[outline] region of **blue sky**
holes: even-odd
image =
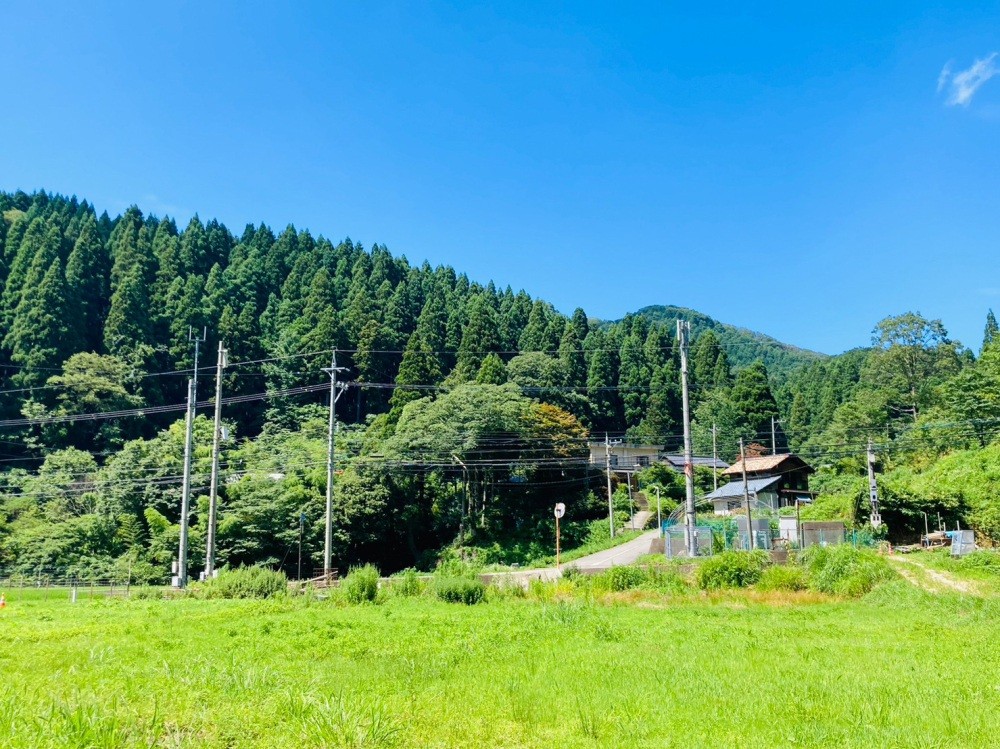
[[[417,262],[447,263],[477,279],[525,289],[567,312],[582,305],[592,317],[613,318],[649,304],[682,304],[795,344],[831,353],[866,344],[876,320],[910,309],[943,319],[952,336],[978,349],[987,308],[1000,309],[1000,147],[1000,76],[991,81],[1000,44],[1000,8],[995,4],[839,3],[824,11],[801,3],[748,9],[745,3],[701,12],[688,4],[526,3],[497,8],[445,3],[188,3],[21,4],[0,23],[4,102],[0,123],[0,190],[42,188],[82,196],[114,214],[132,203],[159,215],[217,217],[238,232],[246,222],[289,223],[329,237],[381,243]]]

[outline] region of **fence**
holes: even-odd
[[[666,556],[670,558],[689,557],[688,536],[685,526],[674,524],[664,528],[665,550]],[[710,556],[714,551],[714,537],[713,530],[710,526],[700,525],[694,528],[694,537],[696,552],[696,556]]]
[[[752,522],[752,545],[747,533],[747,522],[745,516],[725,516],[708,518],[700,515],[695,531],[699,536],[699,556],[729,550],[800,548],[798,529],[794,529],[790,535],[769,518],[754,518]],[[801,549],[816,545],[827,546],[848,543],[856,547],[876,547],[880,541],[868,530],[846,529],[842,522],[804,521],[802,525]],[[663,522],[663,533],[665,540],[665,552],[668,557],[687,556],[687,546],[685,524],[672,518]],[[707,543],[711,545],[711,550],[705,551],[702,546]]]
[[[149,585],[162,585],[163,581],[150,583],[144,580],[134,580],[127,571],[123,574],[105,574],[76,570],[39,567],[33,570],[15,569],[0,569],[0,590],[19,591],[21,595],[29,594],[33,597],[58,597],[66,595],[74,599],[119,596],[129,596],[133,588]]]

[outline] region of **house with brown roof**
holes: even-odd
[[[715,514],[728,514],[742,509],[744,500],[743,476],[745,467],[747,482],[747,493],[751,498],[775,510],[804,501],[811,501],[813,493],[809,491],[808,478],[815,470],[798,456],[791,454],[772,455],[748,457],[737,461],[721,473],[731,481],[705,497],[713,503]]]

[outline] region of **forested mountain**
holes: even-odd
[[[0,521],[0,564],[66,565],[85,555],[115,556],[139,549],[145,563],[166,566],[177,525],[183,408],[195,350],[191,339],[206,333],[199,364],[200,400],[210,398],[215,348],[223,341],[232,364],[224,374],[225,419],[234,436],[225,447],[220,557],[230,562],[288,562],[287,539],[295,537],[300,509],[308,516],[307,555],[316,558],[324,483],[323,412],[332,350],[348,387],[338,406],[344,444],[337,447],[346,473],[336,487],[346,513],[338,518],[337,557],[341,562],[374,557],[388,565],[414,564],[452,542],[517,544],[534,538],[533,524],[546,524],[553,499],[572,499],[573,515],[581,523],[604,512],[590,485],[601,483],[586,466],[588,430],[678,446],[680,439],[679,369],[673,322],[660,324],[639,315],[592,329],[583,308],[568,317],[522,291],[476,283],[449,267],[415,266],[382,246],[330,241],[290,226],[279,232],[250,224],[237,235],[218,222],[193,218],[184,228],[134,207],[113,218],[74,198],[20,192],[0,195],[0,315],[5,333],[0,344],[0,424],[5,432],[5,499]],[[705,392],[728,385],[733,373],[718,342],[706,335],[694,345],[694,386]],[[204,501],[209,443],[199,416],[194,491]]]
[[[307,572],[321,556],[326,457],[327,372],[334,349],[346,388],[340,400],[334,562],[376,561],[386,569],[429,564],[449,553],[475,553],[496,561],[528,559],[549,547],[551,503],[567,502],[567,544],[605,527],[604,479],[588,465],[587,440],[610,434],[678,449],[681,441],[679,355],[674,338],[677,316],[693,322],[690,374],[696,450],[711,452],[713,426],[721,457],[732,459],[739,439],[767,449],[792,447],[830,469],[817,480],[856,510],[864,494],[860,458],[869,438],[879,444],[886,467],[928,465],[927,450],[988,445],[1000,414],[1000,370],[994,371],[990,329],[981,359],[949,339],[940,323],[909,314],[879,322],[871,347],[832,358],[800,350],[680,308],[650,307],[614,323],[593,323],[581,307],[568,316],[524,292],[475,282],[450,267],[413,264],[382,246],[330,240],[301,229],[248,225],[238,234],[216,221],[194,218],[183,228],[133,207],[114,218],[73,197],[0,192],[0,427],[4,431],[0,503],[0,565],[26,570],[49,568],[130,569],[156,580],[164,575],[177,549],[187,383],[195,365],[193,338],[205,333],[198,368],[200,409],[195,428],[192,565],[203,552],[212,426],[208,421],[217,346],[224,343],[230,363],[223,376],[223,417],[231,437],[223,444],[219,552],[222,564],[264,563],[292,569],[301,527]],[[989,512],[944,497],[934,503],[988,527]],[[896,483],[903,523],[912,522],[913,491]]]
[[[695,340],[704,332],[710,330],[715,334],[733,366],[740,368],[748,366],[758,360],[764,363],[772,378],[780,384],[787,375],[806,364],[825,359],[825,355],[786,344],[766,335],[717,321],[708,316],[688,308],[656,305],[639,309],[635,314],[647,318],[650,322],[671,325],[679,318],[691,323],[692,336]]]

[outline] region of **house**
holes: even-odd
[[[622,442],[608,446],[603,442],[589,442],[590,463],[604,469],[609,461],[611,470],[616,473],[625,474],[634,472],[655,464],[664,464],[682,474],[684,467],[684,456],[665,452],[663,446]],[[729,467],[728,463],[711,457],[693,456],[692,461],[693,466],[715,467],[718,471]]]
[[[775,510],[788,506],[794,506],[797,501],[811,501],[813,494],[808,487],[808,476],[815,471],[803,460],[792,453],[744,458],[724,470],[721,475],[730,478],[729,482],[704,497],[713,503],[715,514],[722,515],[741,510],[744,505],[743,477],[745,464],[747,491],[750,498]]]
[[[710,469],[715,468],[718,472],[729,468],[729,464],[721,459],[711,457],[697,456],[692,455],[692,463],[693,467],[704,467]],[[664,454],[661,461],[667,464],[677,472],[683,473],[684,469],[685,457],[681,454]]]

